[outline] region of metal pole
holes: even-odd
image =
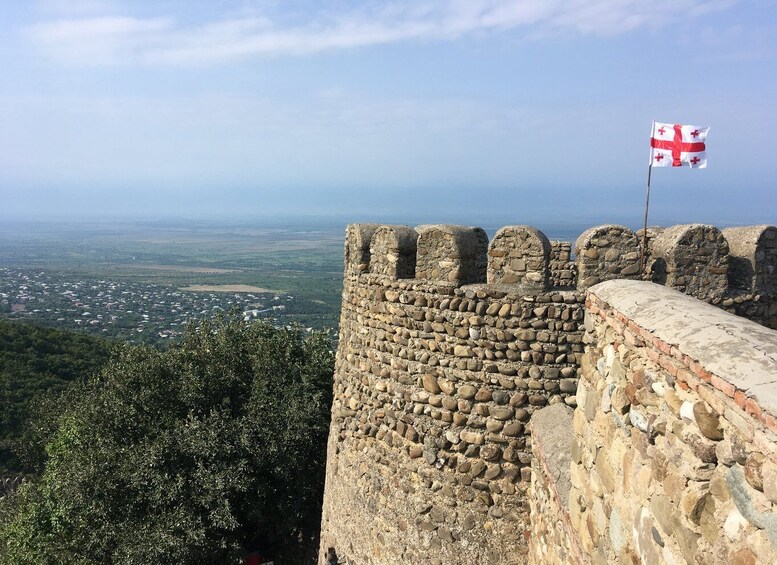
[[[650,191],[652,167],[652,144],[651,146],[651,157],[649,160],[649,164],[647,182],[646,200],[643,231],[643,238],[640,262],[640,272],[644,275],[647,257],[647,237],[648,215],[650,195]],[[654,134],[655,126],[655,122],[653,120],[651,132],[651,141]]]

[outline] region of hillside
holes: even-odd
[[[59,393],[72,381],[82,379],[98,370],[108,358],[112,342],[82,334],[4,321],[0,319],[0,476],[31,472],[30,468],[25,466],[14,451],[14,443],[23,437],[25,424],[29,418],[32,401],[44,392]]]

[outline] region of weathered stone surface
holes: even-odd
[[[489,255],[487,278],[489,284],[521,285],[524,289],[541,290],[549,288],[549,264],[551,249],[550,243],[546,236],[538,230],[529,226],[508,226],[500,229],[494,237],[489,246],[488,257]]]
[[[370,242],[373,234],[380,225],[374,224],[350,224],[346,229],[344,256],[345,270],[345,275],[359,275],[369,271],[370,261]]]
[[[574,245],[577,258],[578,288],[584,289],[603,281],[618,278],[633,278],[639,276],[640,243],[633,231],[622,225],[602,225],[588,229],[579,236]]]
[[[770,461],[764,461],[761,472],[762,474],[762,481],[763,491],[772,503],[777,503],[777,464]]]
[[[474,398],[477,392],[477,388],[471,385],[464,385],[459,387],[457,391],[459,397],[466,400],[470,400]]]
[[[666,343],[675,343],[682,341],[684,353],[713,374],[726,376],[730,383],[741,390],[762,390],[763,398],[758,399],[761,407],[777,414],[777,394],[771,395],[765,383],[771,383],[777,371],[774,357],[770,352],[777,348],[777,337],[773,331],[739,317],[722,313],[717,309],[706,306],[701,302],[646,282],[634,281],[607,281],[593,291],[605,301],[613,305],[624,315]]]
[[[708,412],[704,403],[700,401],[695,403],[693,406],[693,415],[698,426],[703,435],[709,439],[716,441],[723,439],[723,434],[720,428],[719,419],[718,415]]]
[[[746,548],[741,548],[730,555],[728,562],[731,565],[756,565],[757,561],[757,557],[750,549]]]
[[[511,407],[505,406],[492,406],[489,411],[490,415],[494,418],[501,421],[505,421],[511,419],[514,415],[514,411]]]
[[[550,283],[552,287],[572,287],[576,278],[576,265],[571,259],[571,251],[572,243],[563,241],[550,241],[551,249],[549,265],[550,275]]]
[[[426,225],[415,228],[418,233],[416,278],[447,282],[459,285],[486,281],[486,257],[488,242],[485,232],[480,228],[446,225]]]
[[[437,394],[441,392],[437,379],[434,375],[429,374],[425,374],[422,378],[423,384],[424,389],[433,394]]]
[[[684,562],[694,551],[697,562],[723,562],[742,547],[772,559],[767,507],[777,495],[773,460],[758,462],[754,452],[773,457],[767,426],[773,414],[769,340],[765,330],[739,327],[720,314],[706,319],[688,304],[661,295],[662,287],[631,289],[617,305],[595,288],[587,297],[574,290],[576,271],[569,246],[552,245],[551,289],[541,288],[541,277],[523,276],[545,267],[514,248],[491,246],[490,260],[499,259],[516,281],[462,286],[464,262],[445,240],[446,229],[439,230],[440,245],[427,245],[428,267],[398,276],[401,252],[391,225],[378,240],[372,232],[373,253],[364,252],[365,230],[358,231],[346,267],[328,458],[321,546],[334,548],[343,563],[523,563],[528,550],[537,563],[631,562],[643,555],[656,562]],[[580,403],[572,424],[561,427],[578,438],[561,451],[529,432],[541,412]],[[638,255],[601,240],[586,250],[585,259],[607,266],[638,261]],[[766,321],[772,298],[726,294],[727,308]],[[555,478],[546,474],[560,452],[569,459],[569,496],[562,512]],[[674,530],[667,533],[649,511],[657,496],[665,497]],[[740,469],[741,480],[729,491],[726,469]],[[682,282],[707,292],[712,281],[699,279]],[[549,526],[529,526],[529,508]],[[409,237],[419,240],[435,226],[420,226]],[[640,276],[627,265],[620,275]],[[705,354],[695,346],[714,342]],[[604,271],[586,278],[609,277]]]
[[[763,492],[764,488],[763,481],[763,472],[762,470],[766,459],[762,453],[756,452],[752,452],[747,458],[744,468],[745,477],[748,483],[756,490]]]
[[[417,242],[418,233],[412,228],[408,226],[384,226],[377,227],[372,236],[370,246],[370,272],[396,278],[412,278],[415,274]]]
[[[611,493],[615,491],[615,472],[612,466],[609,462],[606,448],[600,448],[595,461],[595,466],[602,484],[607,491]]]
[[[653,281],[705,300],[720,302],[728,287],[727,273],[728,269],[728,243],[722,233],[714,226],[699,224],[689,224],[669,227],[654,239],[651,248],[651,268]]]
[[[577,386],[577,381],[574,379],[562,379],[560,382],[560,388],[561,392],[566,393],[572,393],[576,392]]]
[[[462,430],[460,433],[460,439],[467,443],[473,444],[480,445],[484,443],[485,439],[484,435],[479,433]]]
[[[649,424],[648,418],[640,411],[636,409],[632,409],[629,413],[629,419],[633,426],[643,432],[648,432],[648,428]]]
[[[767,293],[773,292],[777,284],[777,227],[766,225],[726,228],[721,232],[728,242],[729,248],[728,282],[730,287],[740,292]]]
[[[633,529],[633,535],[635,542],[635,548],[642,563],[659,563],[659,549],[654,539],[652,531],[654,530],[652,519],[649,511],[643,507],[636,513]]]

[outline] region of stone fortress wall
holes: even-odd
[[[585,345],[575,411],[559,403],[536,413],[531,422],[533,446],[531,502],[531,562],[547,564],[671,563],[738,564],[773,563],[777,557],[777,332],[660,286],[640,281],[610,281],[591,287],[586,300]]]
[[[766,225],[722,231],[698,224],[651,230],[646,273],[640,273],[641,237],[623,226],[605,225],[585,231],[574,244],[549,241],[542,232],[526,225],[501,228],[490,243],[483,229],[448,225],[400,226],[353,224],[346,231],[343,304],[336,366],[321,539],[321,563],[359,563],[525,563],[529,558],[532,441],[528,423],[546,405],[578,406],[578,385],[584,359],[586,289],[607,280],[647,278],[773,327],[777,327],[777,229]]]

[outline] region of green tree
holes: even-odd
[[[0,507],[0,562],[19,563],[237,563],[243,550],[254,542],[290,562],[293,549],[318,534],[331,394],[333,355],[326,339],[317,333],[306,338],[302,331],[230,319],[191,325],[180,343],[163,352],[146,346],[127,346],[104,368],[99,377],[67,390],[61,398],[61,413],[40,419],[48,457],[41,478],[24,485]]]
[[[28,428],[31,406],[41,401],[41,395],[45,394],[54,398],[74,381],[83,380],[95,373],[104,365],[114,344],[109,341],[81,334],[0,320],[0,478],[19,474],[28,475],[39,470],[43,451],[36,446]]]

